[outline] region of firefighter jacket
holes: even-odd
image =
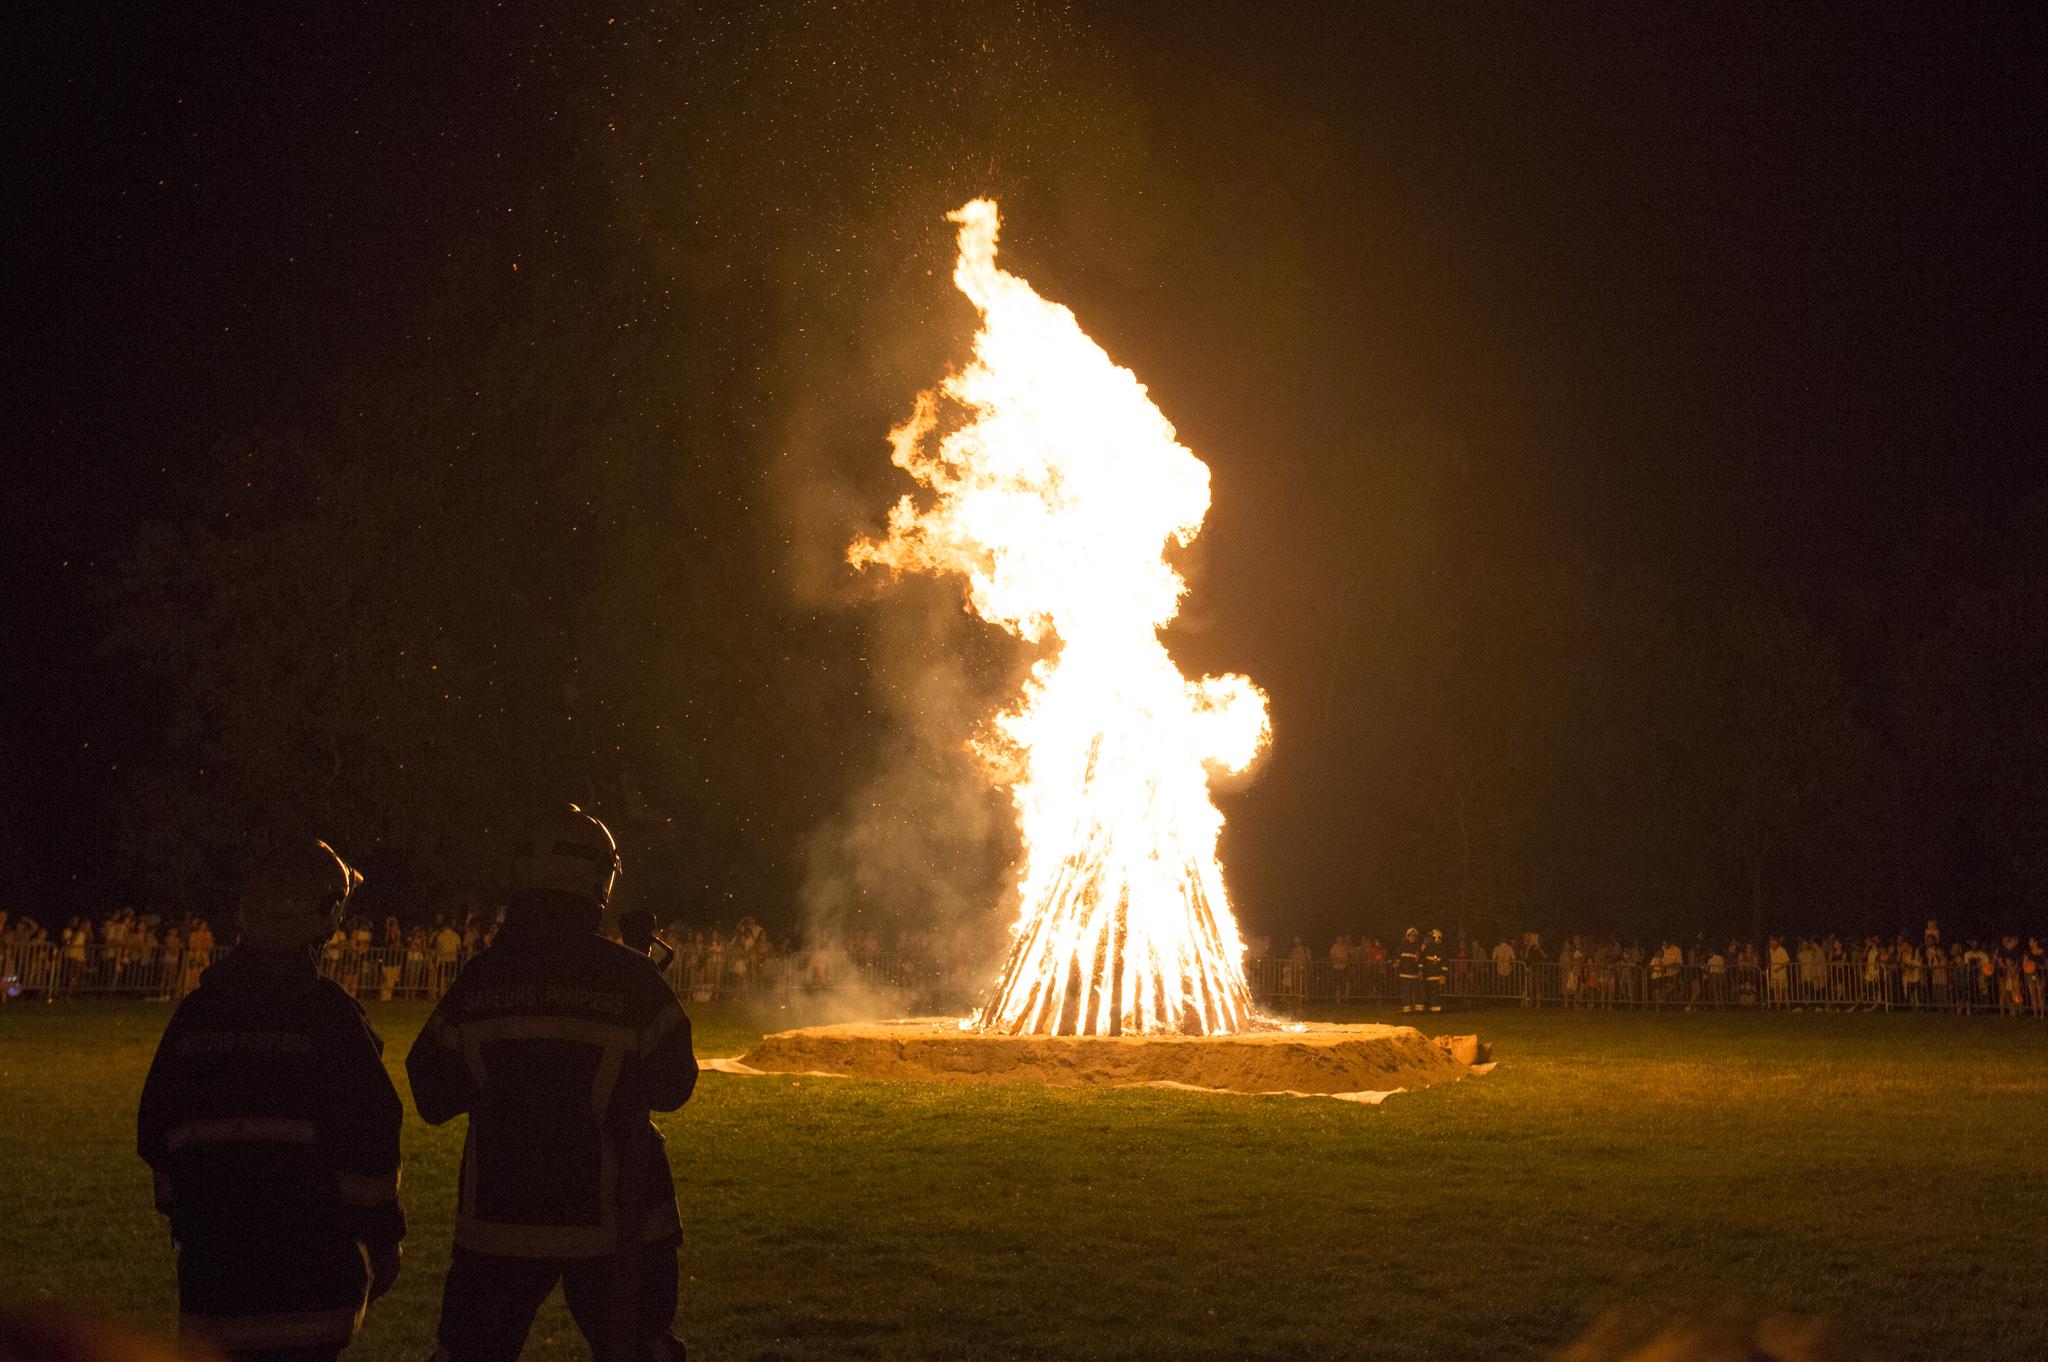
[[[382,1045],[357,1004],[332,982],[318,977],[306,954],[243,947],[206,970],[197,989],[181,1002],[166,1028],[145,1083],[137,1122],[138,1152],[153,1170],[158,1210],[167,1215],[180,1251],[178,1273],[184,1326],[228,1350],[347,1346],[362,1322],[369,1279],[364,1255],[390,1251],[406,1233],[398,1196],[401,1104],[381,1061]]]
[[[1398,977],[1402,979],[1419,979],[1422,973],[1420,949],[1417,943],[1405,940],[1401,947],[1397,964]]]
[[[475,1252],[508,1257],[560,1259],[605,1256],[618,1247],[679,1237],[680,1225],[671,1170],[650,1110],[675,1110],[689,1098],[697,1077],[688,1020],[673,992],[647,958],[597,935],[577,911],[529,901],[515,903],[493,944],[465,965],[413,1046],[406,1062],[417,1110],[430,1125],[469,1115],[460,1176],[456,1244]]]
[[[1424,978],[1441,984],[1448,978],[1443,947],[1440,940],[1428,939],[1423,943],[1421,955]]]

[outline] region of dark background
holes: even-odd
[[[901,490],[881,437],[965,347],[973,315],[947,284],[949,207],[991,192],[1005,209],[1004,259],[1136,371],[1214,474],[1215,503],[1171,645],[1187,671],[1243,670],[1271,692],[1277,744],[1256,781],[1226,796],[1225,864],[1249,931],[1391,931],[1418,914],[1483,930],[1898,930],[1934,913],[1960,929],[2040,928],[2048,885],[2048,484],[2041,458],[2043,17],[2034,6],[1845,15],[1831,8],[931,4],[831,6],[46,6],[15,25],[16,338],[0,902],[45,920],[122,903],[205,906],[269,837],[314,829],[366,866],[378,912],[492,891],[508,826],[545,798],[593,803],[623,832],[633,893],[700,921],[998,924],[1008,816],[956,747],[1016,674],[1014,645],[961,616],[957,587],[859,581],[839,556]]]

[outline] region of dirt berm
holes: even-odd
[[[913,1019],[801,1029],[764,1036],[739,1061],[764,1073],[817,1073],[912,1081],[981,1081],[1119,1085],[1167,1082],[1239,1092],[1345,1093],[1419,1088],[1464,1076],[1470,1069],[1413,1028],[1381,1025],[1320,1025],[1304,1030],[1263,1030],[1222,1037],[1088,1037],[1000,1036],[961,1030],[955,1019]]]

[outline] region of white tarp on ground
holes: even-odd
[[[1105,1084],[1101,1086],[1162,1088],[1182,1091],[1244,1096],[1284,1096],[1310,1098],[1318,1097],[1376,1106],[1390,1096],[1409,1090],[1401,1088],[1384,1091],[1366,1091],[1331,1093],[1314,1093],[1289,1090],[1279,1090],[1250,1093],[1221,1088],[1205,1087],[1167,1080],[1155,1080],[1141,1083],[1121,1084]],[[784,1073],[756,1069],[735,1058],[700,1059],[699,1066],[704,1071],[740,1076],[845,1077],[852,1076],[819,1070],[809,1070]],[[1473,1074],[1486,1074],[1495,1067],[1493,1062],[1471,1067]]]

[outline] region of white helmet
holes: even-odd
[[[324,840],[289,843],[267,859],[245,883],[240,902],[241,941],[250,946],[286,948],[308,945],[325,937],[336,925],[351,893],[362,879]]]
[[[534,821],[514,849],[512,867],[513,881],[519,889],[543,889],[590,897],[601,906],[606,903],[622,867],[615,840],[603,822],[572,804],[553,810]]]

